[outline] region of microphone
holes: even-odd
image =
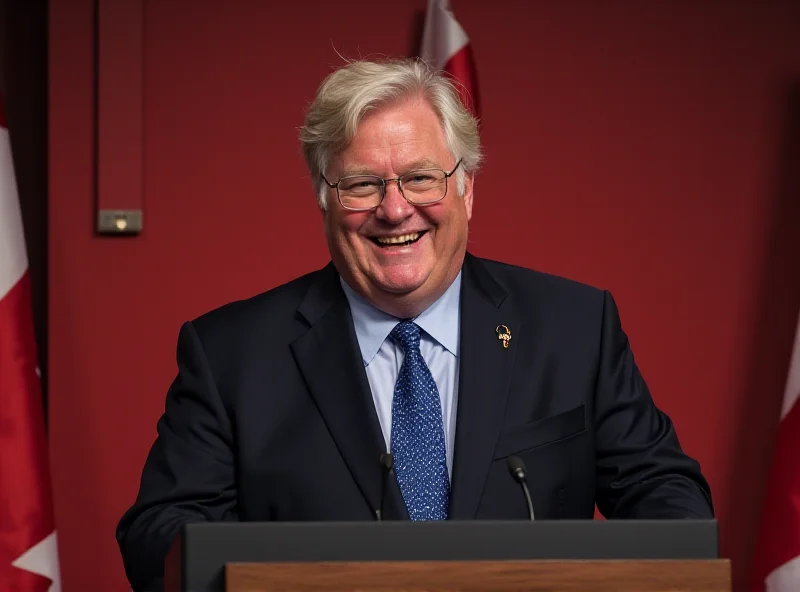
[[[534,521],[534,510],[526,480],[526,468],[524,463],[518,456],[510,456],[508,459],[508,467],[512,477],[521,485],[526,499],[526,502],[530,520]]]
[[[388,453],[382,453],[380,457],[380,465],[383,470],[382,473],[380,503],[379,507],[375,512],[377,520],[382,521],[383,508],[384,504],[386,485],[387,478],[393,469],[394,461],[393,454],[386,452]]]

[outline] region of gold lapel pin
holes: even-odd
[[[511,337],[511,332],[509,328],[505,325],[500,324],[496,328],[496,333],[498,334],[498,338],[502,343],[504,348],[508,348]]]

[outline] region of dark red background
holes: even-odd
[[[685,449],[699,459],[711,483],[720,520],[723,555],[732,558],[737,582],[747,574],[799,301],[799,243],[797,155],[791,148],[792,89],[800,76],[800,4],[787,2],[657,1],[453,0],[453,9],[472,40],[478,70],[487,162],[477,181],[470,247],[474,253],[575,278],[613,291],[642,370],[659,405],[673,417]],[[229,300],[255,294],[327,263],[321,224],[296,138],[303,112],[321,78],[346,57],[414,52],[425,0],[386,2],[363,0],[297,2],[144,0],[143,84],[130,92],[143,92],[143,233],[132,239],[94,236],[95,171],[93,0],[51,2],[49,42],[49,392],[55,500],[65,590],[127,590],[114,537],[115,522],[132,501],[174,366],[175,339],[181,322]]]

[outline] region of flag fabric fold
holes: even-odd
[[[792,356],[783,401],[763,511],[761,529],[757,543],[753,577],[753,592],[800,592],[800,320],[798,319]]]
[[[469,38],[460,24],[455,18],[447,0],[429,0],[425,20],[420,57],[433,67],[446,73],[456,83],[463,103],[468,107],[475,117],[480,117],[477,76],[472,49]]]
[[[18,592],[60,592],[59,566],[52,504],[47,443],[32,312],[31,285],[25,241],[9,137],[4,115],[0,104],[0,589]]]

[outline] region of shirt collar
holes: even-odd
[[[461,271],[441,297],[413,320],[424,331],[455,356],[459,356],[460,306]],[[378,309],[358,295],[340,276],[340,282],[350,305],[357,337],[365,366],[371,362],[392,330],[400,320]]]

